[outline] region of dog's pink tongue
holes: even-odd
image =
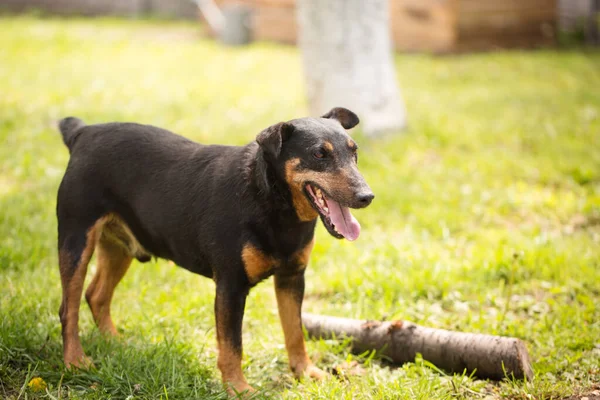
[[[359,223],[354,216],[350,213],[349,208],[340,206],[339,204],[331,199],[327,198],[327,203],[329,210],[329,216],[337,231],[343,235],[348,240],[353,241],[357,239],[360,233],[361,227]]]

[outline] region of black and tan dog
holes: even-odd
[[[241,333],[245,301],[250,288],[269,276],[274,275],[277,301],[291,368],[296,376],[324,377],[324,372],[313,365],[307,355],[301,325],[301,308],[304,290],[304,274],[314,242],[314,228],[319,215],[330,234],[337,238],[357,239],[361,227],[348,209],[367,207],[375,196],[357,169],[357,146],[344,129],[352,128],[359,122],[357,116],[347,109],[335,108],[321,118],[304,118],[276,124],[262,131],[253,142],[245,146],[201,145],[162,129],[130,123],[113,123],[87,126],[79,119],[70,117],[60,121],[60,131],[72,156],[59,189],[57,206],[59,259],[63,293],[60,315],[66,366],[85,367],[91,363],[82,350],[78,332],[79,307],[88,263],[96,249],[97,271],[85,294],[96,323],[102,332],[117,334],[110,315],[110,304],[115,288],[126,272],[133,258],[143,262],[154,256],[171,260],[183,268],[213,279],[216,283],[215,311],[219,352],[218,366],[228,387],[238,392],[251,390],[241,371],[242,346]]]

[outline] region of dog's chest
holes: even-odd
[[[241,256],[246,274],[251,284],[255,284],[278,272],[287,273],[292,273],[306,269],[314,243],[314,238],[294,252],[288,255],[269,254],[250,243],[246,243],[243,248]]]

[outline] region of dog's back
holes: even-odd
[[[70,117],[59,122],[60,130],[64,141],[71,153],[68,167],[59,189],[57,205],[60,222],[66,220],[61,215],[71,215],[88,225],[106,215],[113,213],[121,219],[149,254],[170,259],[187,269],[204,269],[199,273],[211,275],[209,268],[202,268],[197,253],[189,259],[184,258],[191,248],[201,251],[204,245],[202,239],[210,235],[218,235],[217,229],[230,224],[240,224],[239,220],[225,218],[240,213],[232,209],[240,202],[223,202],[222,200],[241,190],[236,187],[243,185],[238,174],[226,172],[239,166],[239,160],[243,155],[243,147],[213,145],[204,146],[160,128],[132,123],[115,123],[87,125],[77,118]],[[206,223],[216,219],[216,215],[222,217],[219,223]],[[189,221],[183,225],[177,221]]]

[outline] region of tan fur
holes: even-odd
[[[66,365],[80,367],[87,366],[91,363],[84,353],[80,341],[78,330],[79,311],[84,282],[89,262],[94,252],[94,248],[98,250],[98,262],[97,271],[90,285],[86,291],[86,297],[97,325],[102,332],[115,335],[117,332],[110,315],[110,305],[115,288],[126,272],[133,257],[145,257],[149,256],[148,252],[140,245],[127,225],[116,214],[108,214],[99,219],[87,233],[86,247],[72,277],[67,282],[63,277],[63,302],[61,308],[61,320],[64,321],[63,326],[64,360]],[[62,251],[59,255],[60,270],[71,269],[70,255]],[[60,273],[64,278],[68,273]]]
[[[276,294],[280,319],[284,333],[286,347],[288,354],[291,370],[297,375],[301,374],[310,362],[309,358],[306,351],[303,334],[301,326],[300,305],[298,301],[294,298],[292,293],[283,289],[276,289]]]
[[[355,150],[357,149],[357,145],[356,144],[352,139],[348,138],[347,142],[348,146],[350,149]]]
[[[268,275],[270,271],[278,265],[278,261],[274,258],[265,254],[255,247],[248,243],[244,245],[242,252],[242,259],[246,273],[250,282],[255,284]]]
[[[275,288],[279,314],[281,323],[284,333],[286,348],[288,355],[290,368],[297,378],[307,376],[318,379],[322,379],[328,375],[325,372],[313,365],[307,353],[302,329],[301,314],[301,299],[295,298],[296,294],[291,291],[284,288],[280,288],[277,283],[278,277],[275,275]],[[315,242],[314,237],[306,246],[298,251],[292,256],[291,260],[300,270],[306,268]]]
[[[118,334],[115,327],[110,314],[110,307],[115,288],[127,271],[131,263],[133,257],[147,257],[150,255],[140,244],[124,221],[117,214],[111,213],[99,219],[94,226],[97,238],[96,244],[97,254],[97,271],[91,283],[86,291],[86,299],[89,305],[97,325],[101,332],[113,335]]]
[[[145,257],[149,257],[150,255],[140,244],[124,221],[117,215],[113,213],[109,213],[96,222],[95,226],[102,234],[103,241],[113,243],[123,248],[125,253],[137,258]]]
[[[219,352],[217,365],[222,375],[222,381],[227,386],[227,390],[232,396],[236,392],[240,393],[246,391],[249,393],[253,393],[254,389],[248,384],[243,374],[241,367],[241,354],[237,353],[226,340],[218,340],[218,346]]]
[[[221,373],[223,382],[226,386],[227,390],[230,395],[235,395],[236,392],[240,393],[246,391],[247,395],[256,392],[247,382],[243,374],[241,366],[242,357],[241,348],[238,352],[226,338],[227,329],[224,322],[228,320],[228,307],[222,304],[218,295],[217,302],[215,310],[217,318],[216,328],[217,332],[218,356],[217,365]]]
[[[328,150],[329,152],[333,152],[334,148],[331,142],[327,141],[325,141],[323,145],[327,151]]]
[[[324,379],[328,374],[313,365],[307,353],[301,323],[301,303],[295,298],[293,293],[285,289],[278,289],[276,284],[276,295],[278,306],[279,314],[285,338],[286,349],[288,354],[290,368],[296,377],[308,376],[318,379]]]
[[[286,172],[286,178],[291,190],[293,203],[300,221],[309,221],[317,218],[318,213],[307,198],[304,192],[304,186],[307,182],[311,182],[317,185],[330,194],[335,193],[339,199],[351,199],[353,194],[350,188],[350,172],[349,168],[343,169],[336,173],[326,172],[318,172],[310,170],[298,170],[297,168],[300,162],[298,158],[287,160],[285,168]]]
[[[285,166],[286,174],[286,179],[290,187],[294,207],[300,220],[305,222],[313,220],[318,217],[318,213],[312,206],[304,193],[303,185],[306,181],[301,178],[300,174],[296,169],[300,162],[299,158],[294,158],[287,161]],[[312,174],[316,175],[318,174],[314,173]]]
[[[115,288],[127,271],[132,261],[132,257],[124,252],[124,250],[112,242],[108,241],[103,232],[103,234],[97,244],[97,268],[96,273],[91,283],[86,290],[86,299],[89,305],[96,323],[100,331],[112,335],[117,335],[117,331],[112,320],[110,310],[111,303]]]
[[[67,367],[88,367],[92,362],[86,357],[81,344],[78,329],[79,311],[84,282],[88,264],[93,254],[96,240],[96,230],[93,228],[88,231],[86,245],[74,273],[69,280],[65,280],[66,273],[61,274],[62,278],[61,280],[63,291],[63,295],[61,307],[61,315],[63,343],[63,354],[64,362]],[[71,255],[66,252],[62,251],[59,254],[59,264],[62,271],[71,268]]]

